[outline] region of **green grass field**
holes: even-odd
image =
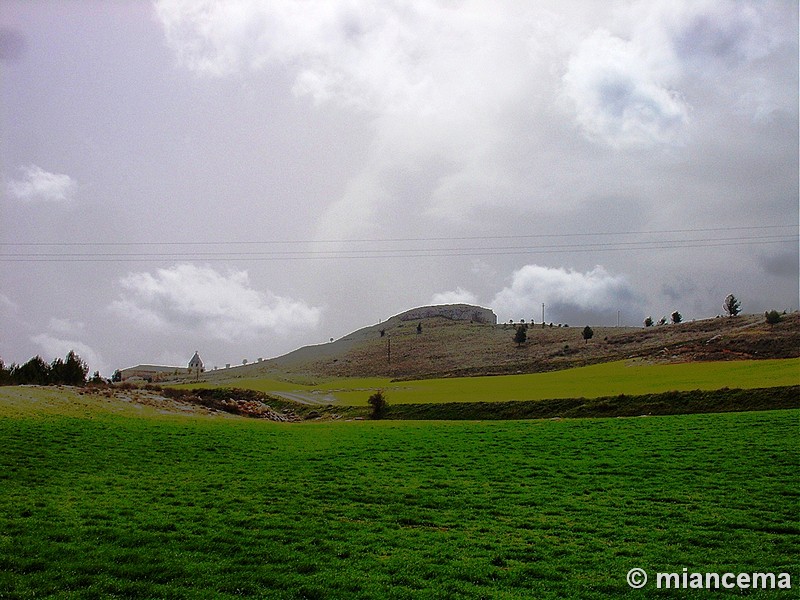
[[[777,360],[652,364],[619,361],[560,371],[532,374],[485,377],[453,378],[395,382],[382,378],[340,379],[316,385],[301,385],[291,382],[268,379],[237,379],[224,384],[266,392],[296,393],[321,400],[348,405],[365,405],[371,390],[384,389],[391,404],[454,402],[476,402],[585,397],[592,398],[622,394],[635,395],[670,391],[711,390],[725,387],[747,389],[800,384],[800,359],[777,359]],[[184,387],[204,387],[188,384]]]
[[[800,410],[650,418],[485,422],[343,422],[284,425],[244,419],[132,416],[133,408],[115,414],[109,406],[94,410],[50,397],[43,412],[40,398],[28,408],[22,402],[0,404],[0,595],[9,598],[339,598],[529,598],[688,597],[686,591],[629,590],[624,577],[633,566],[655,571],[790,572],[794,590],[800,583],[800,494],[798,487]],[[748,597],[784,598],[793,592],[758,592]]]

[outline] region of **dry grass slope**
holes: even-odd
[[[515,327],[508,324],[494,325],[453,321],[439,317],[422,320],[422,333],[417,334],[417,322],[406,322],[393,318],[381,324],[362,329],[333,343],[306,347],[279,358],[252,365],[207,374],[209,381],[216,382],[245,377],[283,377],[294,380],[334,377],[387,377],[399,379],[544,372],[625,359],[637,358],[659,362],[682,362],[800,357],[800,313],[785,315],[781,323],[770,326],[761,315],[747,315],[734,318],[721,318],[648,328],[594,327],[594,337],[586,343],[582,337],[582,326],[543,328],[539,325],[528,328],[528,342],[519,348],[513,341]]]

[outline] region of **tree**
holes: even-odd
[[[648,316],[644,321],[643,323],[645,327],[652,327],[654,323],[652,317]]]
[[[63,385],[82,386],[86,384],[86,376],[88,372],[88,366],[74,351],[70,351],[67,355],[65,360],[58,358],[51,363],[50,370],[50,383],[57,385]]]
[[[14,368],[13,364],[8,367],[6,367],[2,359],[0,359],[0,385],[11,385],[12,383],[11,374]]]
[[[0,383],[16,385],[71,385],[80,386],[85,385],[88,367],[73,350],[67,354],[66,360],[59,358],[54,360],[49,364],[40,356],[35,356],[23,365],[12,365],[7,369],[0,360]]]
[[[738,315],[741,311],[741,304],[739,300],[735,298],[734,294],[729,294],[726,298],[723,305],[724,310],[726,311],[729,317],[733,317]]]
[[[72,350],[67,355],[66,359],[63,364],[63,367],[60,379],[60,383],[67,385],[81,386],[86,384],[86,377],[89,369],[87,364]]]
[[[24,364],[14,369],[12,373],[12,380],[17,384],[47,385],[50,381],[50,375],[51,367],[41,357],[37,355]]]
[[[386,398],[382,390],[378,390],[368,398],[368,404],[372,407],[371,417],[374,419],[381,419],[384,413],[387,405]]]
[[[583,330],[582,333],[583,339],[584,339],[587,344],[588,340],[592,338],[594,334],[594,333],[591,327],[587,325]]]
[[[420,321],[416,329],[417,334],[421,334],[423,329],[422,327],[422,323]]]
[[[519,325],[516,330],[514,338],[514,342],[518,344],[516,345],[519,347],[526,342],[527,338],[527,328],[523,325]]]
[[[64,360],[60,358],[56,358],[50,363],[49,378],[49,383],[54,385],[58,385],[63,383],[65,372],[65,364]]]
[[[768,324],[773,325],[779,323],[782,319],[782,315],[775,310],[765,312],[765,319]]]
[[[682,316],[680,312],[676,311],[671,314],[671,319],[673,324],[678,324],[682,322]]]

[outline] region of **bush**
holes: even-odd
[[[765,319],[768,324],[773,325],[779,323],[782,319],[781,314],[774,310],[765,312]]]
[[[95,371],[91,378],[87,381],[87,385],[97,388],[101,388],[106,387],[110,385],[110,381],[105,379],[100,375],[99,371]]]
[[[368,404],[372,409],[371,418],[376,419],[381,419],[387,406],[386,398],[382,390],[378,390],[368,398]]]
[[[518,325],[514,338],[514,342],[516,342],[518,347],[525,343],[527,339],[527,327],[523,325]]]

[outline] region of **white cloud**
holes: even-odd
[[[604,30],[599,30],[584,41],[569,61],[563,80],[565,94],[574,103],[577,121],[590,138],[605,142],[614,147],[639,147],[679,141],[689,116],[689,107],[676,91],[669,89],[654,68],[645,58],[646,52],[634,42],[621,39]]]
[[[432,305],[449,304],[457,304],[461,303],[474,305],[478,304],[477,297],[472,293],[460,287],[459,287],[454,290],[434,294],[430,302]]]
[[[786,16],[780,1],[764,0],[753,2],[736,2],[708,0],[649,0],[634,3],[619,14],[631,36],[646,53],[651,64],[661,67],[671,64],[706,71],[724,65],[726,70],[733,66],[762,58],[786,41],[794,41],[786,37],[781,22]]]
[[[60,338],[47,333],[43,333],[30,337],[31,341],[41,347],[47,359],[52,360],[56,358],[64,358],[70,351],[74,351],[88,366],[91,374],[95,371],[99,371],[104,375],[109,376],[108,365],[106,365],[101,355],[90,346],[80,341]]]
[[[585,273],[559,268],[552,268],[536,265],[526,265],[513,273],[511,285],[497,293],[491,304],[501,321],[510,318],[532,318],[540,320],[542,302],[546,305],[546,321],[574,321],[578,319],[599,319],[612,313],[616,315],[617,310],[630,311],[635,310],[638,301],[635,292],[624,275],[611,275],[601,265]]]
[[[218,76],[262,68],[269,63],[288,65],[295,73],[294,92],[312,96],[317,102],[336,100],[344,104],[382,112],[413,112],[422,115],[441,108],[441,100],[450,101],[454,91],[450,84],[461,81],[457,94],[466,91],[462,85],[472,78],[451,68],[454,62],[463,63],[466,52],[476,59],[471,65],[471,70],[486,67],[476,62],[486,60],[486,45],[480,43],[507,11],[499,11],[490,6],[475,5],[462,9],[435,2],[370,2],[354,0],[298,2],[287,0],[264,2],[257,0],[157,0],[155,7],[167,39],[182,65],[199,73]],[[506,87],[515,83],[498,75],[505,67],[499,63],[495,66],[496,84]]]
[[[541,4],[471,2],[457,5],[423,0],[372,2],[362,0],[286,1],[262,2],[254,0],[203,1],[159,0],[155,7],[168,41],[182,65],[196,72],[218,77],[270,68],[283,68],[293,79],[294,92],[317,103],[363,110],[375,130],[369,156],[360,173],[353,174],[342,196],[321,213],[317,235],[321,240],[358,235],[393,218],[387,209],[400,199],[411,211],[454,221],[465,220],[472,206],[492,202],[492,196],[499,193],[496,178],[514,177],[498,166],[498,150],[507,146],[508,136],[520,134],[515,119],[533,113],[548,100],[542,94],[545,78],[553,80],[546,63],[554,57],[550,44],[534,43],[544,33],[543,24],[559,21]],[[414,173],[413,199],[398,173]]]
[[[68,319],[51,318],[49,322],[49,329],[55,333],[62,335],[75,335],[82,334],[85,330],[85,323]]]
[[[6,181],[6,189],[11,196],[20,200],[31,202],[35,201],[66,202],[70,200],[77,185],[76,181],[68,175],[48,172],[36,165],[31,165],[19,168],[23,175],[22,179],[11,179]]]
[[[796,45],[796,31],[781,25],[781,19],[786,19],[785,6],[778,2],[719,2],[711,0],[648,0],[625,4],[605,27],[596,28],[573,50],[562,79],[564,96],[573,104],[576,121],[589,138],[616,148],[645,147],[654,145],[683,143],[688,135],[695,101],[705,104],[704,89],[717,96],[715,111],[720,103],[738,105],[751,113],[754,119],[764,119],[779,108],[796,111],[796,88],[790,101],[766,82],[762,65],[750,69],[782,46]],[[788,85],[776,88],[785,91],[792,87]]]
[[[209,267],[199,267],[188,264],[181,264],[168,269],[159,269],[154,273],[133,273],[121,279],[120,283],[127,295],[111,304],[112,310],[144,327],[161,330],[196,332],[222,341],[237,341],[253,338],[266,332],[285,334],[293,330],[314,328],[318,325],[322,309],[310,306],[304,302],[252,289],[247,271],[233,271],[223,275]]]
[[[797,45],[796,6],[793,18],[786,15],[787,4],[774,0],[764,0],[757,2],[719,2],[687,0],[680,2],[662,0],[652,5],[649,16],[643,13],[633,34],[640,40],[649,40],[648,47],[653,59],[662,63],[676,65],[683,76],[680,85],[690,88],[693,82],[710,87],[716,95],[715,110],[722,104],[749,115],[755,121],[769,120],[775,112],[784,111],[795,115],[797,110],[797,87],[786,80],[785,85],[774,85],[773,78],[783,60],[797,64]],[[795,21],[795,27],[785,27],[789,18]],[[631,19],[637,19],[636,14],[630,14]]]

